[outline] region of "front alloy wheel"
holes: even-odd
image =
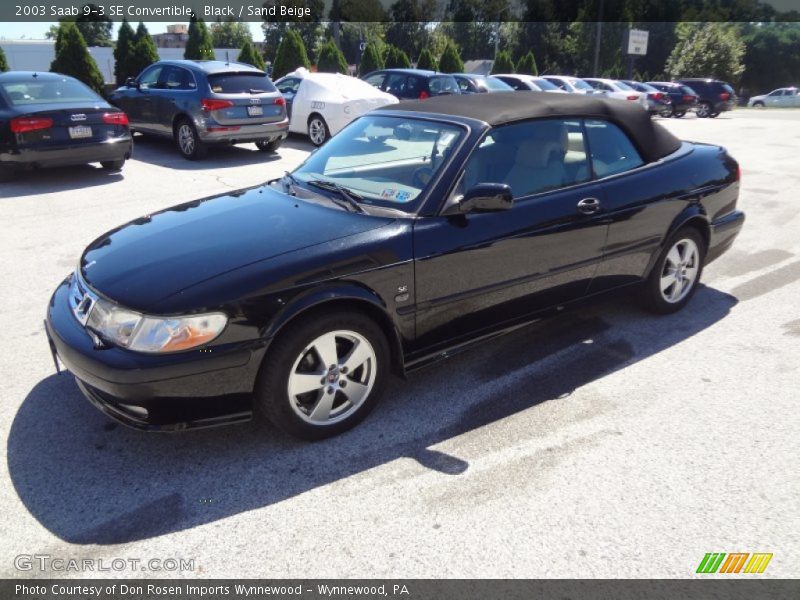
[[[268,351],[256,387],[256,405],[273,423],[291,434],[307,439],[315,440],[333,436],[354,426],[366,417],[377,402],[389,368],[389,347],[382,330],[373,320],[358,312],[331,311],[328,315],[321,309],[297,323],[287,325],[287,330],[279,336]]]
[[[355,332],[340,330],[326,333],[317,338],[297,356],[288,379],[287,392],[292,408],[301,419],[313,425],[327,425],[342,421],[357,411],[369,395],[375,382],[377,360],[374,349],[365,337]]]
[[[705,118],[709,117],[712,111],[711,103],[707,102],[701,102],[698,107],[696,112],[697,116],[701,118]]]

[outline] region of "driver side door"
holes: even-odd
[[[467,160],[462,176],[442,212],[478,183],[508,183],[515,199],[512,209],[504,211],[422,217],[416,221],[414,232],[417,312],[417,352],[423,353],[523,320],[536,311],[584,296],[602,258],[608,227],[603,214],[603,192],[591,179],[583,123],[579,120],[548,119],[512,124],[492,130]]]

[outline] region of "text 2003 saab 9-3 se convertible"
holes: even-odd
[[[432,98],[379,109],[354,121],[287,176],[258,187],[187,203],[141,218],[101,236],[85,250],[77,270],[60,284],[49,303],[46,326],[52,349],[74,375],[82,391],[101,411],[131,426],[158,430],[185,429],[249,419],[256,408],[290,433],[313,440],[339,433],[361,421],[373,408],[390,371],[402,374],[467,344],[530,321],[546,309],[627,285],[640,285],[643,302],[656,312],[669,313],[685,307],[696,289],[704,265],[729,249],[745,218],[736,208],[739,189],[739,164],[721,147],[681,142],[652,121],[642,108],[613,100],[528,92],[524,93]]]

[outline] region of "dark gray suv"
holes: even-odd
[[[157,62],[147,67],[136,79],[130,78],[126,84],[112,93],[110,101],[128,114],[131,130],[172,138],[183,156],[189,159],[204,158],[209,145],[254,142],[261,151],[274,152],[289,133],[285,100],[265,73],[249,65],[234,62],[171,60]]]

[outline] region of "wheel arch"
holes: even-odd
[[[658,246],[658,251],[654,252],[652,256],[645,275],[645,279],[649,276],[662,250],[676,232],[686,227],[691,227],[697,230],[703,239],[706,253],[710,243],[710,222],[701,204],[697,204],[691,204],[674,219],[665,235]]]
[[[172,120],[172,129],[173,137],[175,137],[178,123],[184,120],[188,120],[192,124],[194,125],[194,121],[191,116],[184,112],[177,112],[174,116]]]
[[[313,318],[315,314],[333,310],[352,310],[360,312],[372,319],[382,330],[390,347],[392,371],[398,375],[405,377],[404,356],[400,334],[383,301],[377,293],[358,284],[350,283],[349,284],[317,289],[294,300],[275,316],[262,332],[262,337],[269,340],[269,345],[291,325],[305,319]],[[269,356],[270,350],[268,345],[263,361]]]

